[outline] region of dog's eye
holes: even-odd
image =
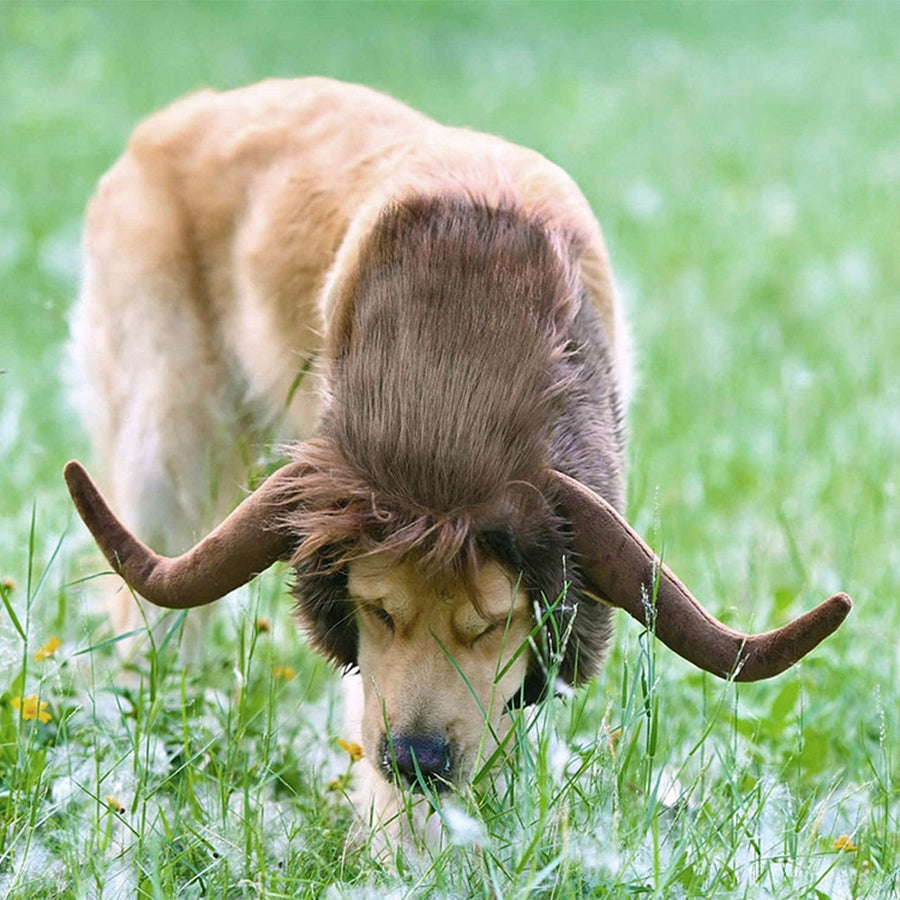
[[[392,632],[395,630],[395,625],[392,617],[383,607],[367,606],[366,609],[372,615],[383,625]]]
[[[490,625],[477,636],[472,644],[476,643],[493,634],[505,626],[505,622],[497,622]]]

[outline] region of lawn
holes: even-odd
[[[0,895],[15,898],[221,897],[888,898],[900,896],[900,62],[900,4],[433,3],[16,3],[0,0],[0,856]],[[77,288],[80,216],[94,185],[142,115],[195,88],[319,73],[377,86],[446,122],[492,131],[541,151],[575,176],[601,221],[633,327],[641,377],[630,415],[629,517],[712,612],[734,627],[765,631],[843,588],[856,604],[841,631],[777,681],[739,686],[696,672],[622,617],[605,674],[575,695],[546,704],[517,725],[508,780],[483,780],[444,808],[448,839],[443,850],[383,867],[363,847],[344,852],[353,759],[343,748],[337,679],[294,632],[281,570],[260,579],[214,622],[203,662],[183,667],[176,652],[182,618],[124,668],[94,598],[104,565],[74,516],[59,473],[68,457],[87,458],[87,439],[66,401],[65,320]]]

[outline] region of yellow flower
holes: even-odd
[[[255,625],[256,632],[261,634],[264,633],[269,633],[271,630],[271,625],[268,619],[269,618],[261,617],[256,620]]]
[[[623,730],[620,726],[608,733],[608,743],[610,752],[614,754],[623,735]]]
[[[336,742],[339,747],[349,754],[353,762],[357,762],[362,759],[364,754],[363,749],[357,742],[349,742],[342,739],[338,738]]]
[[[40,701],[36,695],[32,695],[28,697],[13,697],[11,701],[14,709],[21,712],[23,719],[27,721],[38,719],[41,723],[46,723],[50,721],[53,716],[45,710],[49,705],[49,701]]]
[[[285,666],[280,665],[273,667],[272,673],[274,677],[282,679],[286,681],[293,679],[296,675],[296,670],[290,666],[284,665]]]
[[[4,577],[0,581],[0,592],[4,593],[8,595],[14,592],[16,588],[16,583],[12,578]]]
[[[849,835],[842,835],[833,842],[833,846],[835,850],[852,852],[858,849]]]
[[[36,661],[41,661],[53,655],[58,648],[62,645],[60,641],[56,636],[52,636],[40,649],[35,655]]]

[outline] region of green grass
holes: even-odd
[[[895,59],[900,7],[892,4],[520,4],[0,3],[0,651],[0,894],[15,897],[661,897],[886,898],[900,895],[900,469],[900,297],[900,66]],[[857,601],[846,626],[800,666],[771,683],[735,686],[696,672],[623,621],[605,675],[574,697],[545,706],[516,729],[510,778],[456,799],[449,813],[453,843],[434,857],[383,870],[364,849],[343,854],[351,813],[343,792],[353,763],[334,741],[342,736],[335,678],[301,642],[290,621],[281,572],[263,579],[217,621],[204,664],[181,669],[175,650],[179,632],[123,672],[103,618],[90,604],[101,563],[76,523],[59,474],[64,461],[87,447],[60,387],[66,314],[76,290],[79,218],[93,186],[141,115],[198,86],[230,87],[265,76],[316,73],[367,82],[447,121],[495,131],[541,150],[573,173],[599,215],[633,322],[642,380],[631,414],[630,518],[713,612],[735,627],[772,628],[841,587]],[[49,721],[26,720],[11,701],[35,696]],[[63,642],[47,659],[34,656],[52,635]]]

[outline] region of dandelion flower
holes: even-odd
[[[285,665],[279,665],[273,667],[272,673],[274,677],[287,681],[292,679],[297,675],[296,671],[293,667]]]
[[[447,804],[444,808],[443,819],[448,829],[451,843],[457,846],[477,846],[484,845],[487,840],[487,836],[484,825],[478,820],[462,809],[452,804]]]
[[[52,635],[49,640],[45,643],[35,655],[35,660],[40,661],[45,660],[54,654],[58,650],[61,645],[60,639]]]
[[[349,742],[342,739],[338,738],[336,742],[339,747],[349,754],[353,762],[357,762],[362,759],[364,754],[363,749],[357,742]]]
[[[36,695],[31,695],[27,697],[13,697],[11,701],[14,709],[21,712],[22,718],[27,721],[38,719],[41,723],[46,723],[50,721],[53,716],[45,710],[49,705],[49,701],[40,701]]]
[[[842,835],[832,842],[835,850],[852,852],[858,849],[850,835]]]

